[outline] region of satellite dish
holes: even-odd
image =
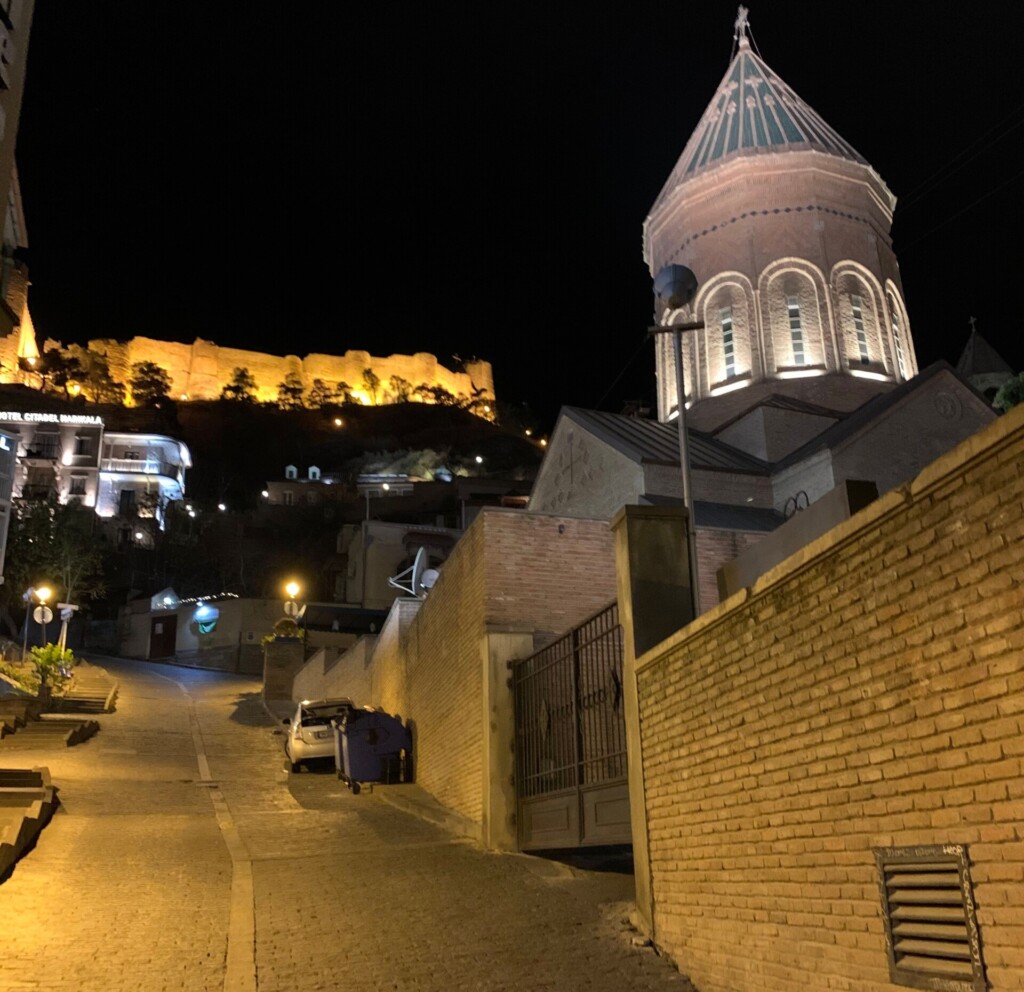
[[[433,572],[436,579],[436,572],[428,567],[428,562],[425,548],[421,546],[417,551],[413,565],[392,577],[388,578],[388,585],[410,595],[422,598],[429,586],[423,586],[423,578],[426,573]]]
[[[431,589],[439,576],[438,570],[433,568],[428,568],[424,570],[419,583],[421,589],[425,592]]]

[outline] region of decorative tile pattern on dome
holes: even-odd
[[[723,162],[742,155],[772,152],[815,150],[867,165],[866,160],[830,126],[751,50],[745,36],[740,38],[738,51],[652,209],[657,209],[680,183]]]

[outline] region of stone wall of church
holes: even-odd
[[[235,369],[246,368],[255,380],[258,401],[277,400],[279,384],[290,374],[298,375],[307,390],[319,379],[332,386],[342,382],[347,384],[357,401],[369,404],[393,400],[394,394],[390,383],[391,377],[401,377],[413,388],[423,384],[442,387],[458,397],[468,400],[477,397],[494,401],[493,371],[488,361],[465,362],[465,372],[456,372],[442,366],[432,354],[373,356],[365,351],[349,351],[342,355],[311,354],[302,359],[295,355],[281,356],[220,346],[202,339],[186,344],[136,337],[124,342],[102,338],[88,343],[90,353],[106,356],[114,380],[127,384],[133,364],[149,361],[163,368],[171,377],[173,397],[194,400],[216,399],[231,380]],[[370,395],[363,378],[365,369],[371,369],[381,382],[377,396]],[[63,347],[60,342],[48,340],[43,348]]]
[[[1020,592],[1024,579],[1024,407],[1018,407],[926,468],[911,483],[891,492],[782,563],[746,589],[637,660],[639,719],[629,738],[639,742],[656,942],[704,992],[776,992],[780,989],[856,989],[860,992],[896,992],[889,970],[876,850],[965,847],[989,989],[1004,992],[1024,988],[1024,842],[1024,628]]]

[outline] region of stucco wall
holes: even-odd
[[[1020,591],[1024,576],[1024,407],[1019,407],[921,472],[911,484],[889,493],[637,661],[638,725],[656,939],[703,992],[776,992],[780,989],[844,988],[867,992],[897,992],[889,978],[874,848],[928,845],[967,845],[988,980],[993,992],[1024,988],[1024,842],[1024,624]]]

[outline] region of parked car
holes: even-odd
[[[331,720],[340,720],[342,716],[355,707],[351,699],[340,697],[331,699],[304,700],[298,704],[294,715],[281,721],[287,725],[284,747],[292,772],[299,772],[303,763],[309,760],[334,757],[334,731],[331,725]]]

